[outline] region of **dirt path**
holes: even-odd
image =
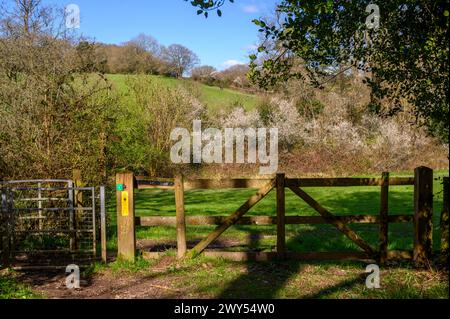
[[[104,269],[88,278],[81,276],[80,289],[68,289],[66,286],[66,276],[65,269],[57,270],[35,271],[28,271],[18,272],[15,276],[18,281],[28,286],[45,298],[58,299],[178,299],[187,298],[189,294],[188,287],[183,290],[174,287],[176,283],[179,283],[187,278],[180,278],[173,272],[173,268],[177,266],[177,258],[167,256],[160,259],[146,271],[131,272],[123,271],[114,271],[110,268]],[[155,240],[138,240],[137,245],[138,249],[145,251],[166,251],[167,249],[176,248],[176,242],[163,242]],[[231,240],[217,241],[211,248],[238,247],[244,245],[240,240]],[[193,241],[188,243],[189,247],[194,247],[197,242]]]
[[[88,278],[81,278],[81,289],[68,289],[66,286],[66,275],[63,270],[59,271],[22,272],[17,275],[17,279],[21,282],[29,286],[35,291],[41,294],[46,298],[55,299],[147,299],[184,298],[184,292],[173,287],[174,279],[167,275],[168,269],[172,261],[164,257],[158,264],[153,267],[151,274],[137,273],[115,273],[110,269],[106,269]]]

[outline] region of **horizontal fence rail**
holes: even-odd
[[[346,187],[369,186],[382,186],[384,182],[384,178],[286,178],[285,187]],[[205,189],[243,189],[252,188],[257,189],[262,187],[271,181],[271,179],[197,179],[193,180],[184,180],[184,190]],[[136,177],[137,189],[175,189],[174,179],[150,179],[143,177]],[[414,185],[415,181],[414,177],[395,177],[389,179],[389,186],[401,186]]]
[[[48,180],[25,180],[5,181],[0,181],[0,185],[8,185],[23,184],[27,184],[31,183],[36,184],[40,183],[44,184],[63,183],[69,184],[73,182],[71,180],[57,179],[50,179]]]

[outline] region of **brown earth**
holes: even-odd
[[[67,274],[63,270],[41,271],[26,271],[18,273],[16,277],[18,281],[27,285],[36,292],[43,295],[45,298],[56,299],[147,299],[184,298],[184,292],[171,286],[176,279],[166,274],[169,268],[176,259],[169,257],[163,257],[156,265],[152,266],[152,270],[151,274],[132,273],[124,273],[116,274],[110,269],[106,269],[88,278],[81,278],[80,289],[68,289],[65,282]]]

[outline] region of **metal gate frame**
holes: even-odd
[[[0,182],[1,205],[0,216],[0,228],[1,232],[0,241],[0,249],[2,256],[2,262],[4,266],[9,266],[18,253],[27,254],[39,253],[46,254],[71,254],[73,262],[76,255],[84,253],[91,256],[95,261],[97,258],[97,217],[100,224],[101,257],[104,262],[107,262],[106,249],[106,225],[105,186],[100,187],[98,194],[95,187],[74,187],[74,182],[71,180],[63,180],[52,179],[48,180],[28,180]],[[69,246],[67,250],[17,251],[15,247],[16,224],[18,213],[26,211],[33,212],[38,212],[38,216],[28,219],[38,219],[38,230],[26,230],[21,232],[37,233],[41,235],[45,233],[58,235],[65,234],[69,234]],[[43,219],[44,221],[43,212],[69,212],[67,229],[42,229]],[[37,198],[25,198],[18,201],[22,202],[37,203],[37,208],[22,208],[16,207],[15,203],[14,192],[21,191],[33,191],[37,192]],[[77,212],[92,212],[92,223],[90,229],[77,229]],[[77,249],[77,235],[83,233],[92,233],[92,248],[85,250]],[[75,195],[82,192],[86,192],[90,193],[91,199],[90,207],[83,207],[79,203],[75,203]],[[42,192],[63,191],[67,192],[66,196],[57,198],[43,197]],[[42,207],[46,201],[51,203],[53,201],[67,201],[67,207]],[[43,184],[61,184],[65,187],[42,187]],[[33,184],[38,187],[13,187],[22,184]],[[97,200],[99,200],[100,216],[97,216]],[[39,267],[34,264],[33,267]]]

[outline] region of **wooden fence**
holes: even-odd
[[[208,179],[186,180],[181,176],[171,179],[149,180],[143,177],[136,177],[131,173],[117,174],[118,256],[130,260],[134,260],[136,252],[135,226],[173,226],[177,228],[177,249],[179,258],[194,257],[202,253],[211,257],[222,257],[235,260],[267,260],[287,258],[305,260],[341,260],[370,259],[383,263],[390,259],[412,259],[418,265],[428,264],[432,251],[433,171],[425,167],[416,168],[414,177],[390,177],[388,173],[383,173],[382,178],[286,178],[284,174],[278,174],[274,179],[230,179],[220,180]],[[342,216],[334,215],[303,190],[309,187],[353,187],[355,186],[372,186],[380,188],[381,196],[380,211],[379,215],[352,215]],[[329,224],[334,226],[360,248],[361,252],[286,252],[285,227],[293,224]],[[230,216],[185,216],[184,201],[185,190],[202,189],[246,189],[244,188],[260,189]],[[277,225],[277,252],[261,252],[257,253],[241,252],[207,251],[204,250],[232,225]],[[173,189],[175,193],[176,217],[134,217],[134,188],[143,189]],[[414,251],[388,251],[388,229],[390,223],[414,222]],[[414,214],[405,214],[393,215],[389,214],[389,202],[388,197],[390,187],[414,185]],[[285,188],[288,188],[302,199],[317,212],[319,216],[286,216],[285,201]],[[244,217],[248,211],[270,193],[276,188],[277,216],[258,216]],[[186,225],[216,225],[216,229],[189,251],[186,244]],[[377,247],[372,247],[348,226],[348,224],[379,224],[379,243]],[[146,258],[155,258],[160,254],[144,252]]]

